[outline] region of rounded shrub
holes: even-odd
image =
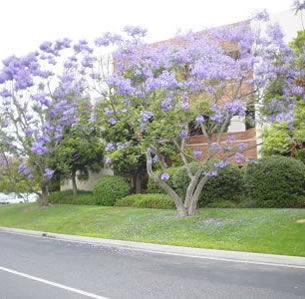
[[[276,207],[280,208],[289,207],[297,207],[299,200],[298,198],[304,194],[305,172],[305,165],[300,161],[290,157],[278,156],[270,156],[248,164],[245,170],[244,176],[246,191],[246,195],[252,200],[256,202],[258,207]]]
[[[232,165],[229,165],[223,168],[219,168],[217,171],[217,176],[210,177],[204,186],[198,202],[199,207],[203,207],[212,202],[216,201],[236,201],[243,191],[243,177],[240,169],[236,166]],[[183,197],[185,196],[187,187],[190,181],[184,166],[175,173],[173,180],[175,188],[179,195]],[[197,171],[198,167],[198,163],[191,163],[190,167],[193,174]]]
[[[165,209],[170,209],[174,208],[174,204],[173,202],[168,195],[162,194],[133,194],[121,199],[116,202],[115,206],[126,207],[148,208]]]
[[[117,200],[122,198],[128,195],[130,190],[130,186],[126,179],[122,177],[118,176],[102,176],[96,181],[93,193],[94,193],[95,199],[96,204],[106,206],[113,206]]]

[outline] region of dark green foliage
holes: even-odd
[[[147,192],[150,193],[164,193],[164,192],[156,183],[155,184],[151,178],[149,178],[147,186]],[[167,184],[171,187],[175,189],[173,179],[175,172],[181,167],[172,167],[167,169],[167,172],[170,176],[169,181],[168,179]],[[160,170],[155,173],[160,177],[162,173],[162,171]]]
[[[115,206],[126,207],[148,208],[165,209],[171,209],[175,207],[173,202],[168,195],[162,194],[133,194],[121,199],[116,202]]]
[[[225,167],[218,169],[218,175],[214,177],[210,177],[204,187],[199,200],[199,207],[203,207],[212,202],[216,200],[223,201],[234,201],[242,193],[243,189],[243,180],[241,172],[239,168],[233,165],[229,165]],[[175,188],[179,195],[184,197],[186,192],[187,187],[190,181],[184,166],[174,173],[174,184]],[[192,173],[195,173],[198,168],[198,164],[194,163],[190,165]]]
[[[201,195],[199,201],[199,206],[203,207],[207,204],[216,200],[228,201],[227,200],[233,201],[239,196],[240,196],[243,190],[243,179],[241,170],[237,167],[232,165],[229,165],[224,168],[218,170],[218,176],[210,178],[204,187]],[[190,180],[187,174],[185,167],[176,167],[174,168],[169,168],[167,172],[171,175],[168,183],[182,198],[185,196],[186,190]],[[165,193],[150,179],[148,183],[148,193]],[[192,173],[195,173],[198,168],[198,163],[191,163],[190,166]],[[160,175],[161,171],[156,173]]]
[[[237,206],[235,202],[228,200],[216,200],[212,202],[206,205],[208,206],[205,207],[210,208],[236,208],[236,206]]]
[[[80,190],[76,196],[73,196],[72,190],[66,190],[68,191],[64,191],[60,192],[61,191],[51,193],[49,196],[49,202],[52,204],[66,204],[85,205],[95,205],[95,197],[94,197],[92,192],[81,191]]]
[[[257,161],[256,163],[249,163],[246,168],[245,173],[245,180],[246,194],[249,199],[255,201],[259,207],[275,207],[279,208],[288,207],[294,207],[298,206],[299,199],[298,198],[304,194],[305,174],[305,165],[300,161],[293,158],[280,156],[270,156]]]
[[[106,206],[113,206],[117,200],[122,198],[128,195],[130,190],[130,186],[126,179],[122,177],[118,176],[102,176],[96,181],[94,189],[94,193],[96,204]]]

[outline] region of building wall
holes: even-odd
[[[110,169],[102,169],[100,172],[96,173],[90,172],[89,175],[89,179],[86,181],[81,181],[77,179],[76,178],[77,182],[78,190],[89,191],[93,191],[94,185],[97,179],[102,176],[109,175],[113,175],[113,171]],[[70,180],[66,180],[62,182],[60,189],[62,191],[68,190],[72,190],[72,181]]]
[[[239,144],[244,143],[249,150],[245,151],[244,154],[248,159],[253,159],[257,158],[256,141],[256,129],[255,128],[240,132],[230,132],[223,134],[221,139],[220,144],[225,144],[228,136],[234,136],[234,140],[232,144],[233,148]],[[207,139],[202,135],[198,135],[196,136],[192,136],[188,138],[187,145],[189,147],[193,150],[198,150],[202,151],[202,155],[198,159],[202,160],[206,157],[208,150],[208,146]],[[220,152],[217,158],[222,158],[225,154]],[[213,140],[215,143],[216,139],[216,135]]]

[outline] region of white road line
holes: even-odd
[[[48,280],[43,279],[33,276],[20,272],[0,266],[0,270],[14,274],[20,276],[36,281],[53,286],[59,288],[72,292],[86,296],[91,298],[100,299],[110,299],[105,297],[104,297],[91,293],[87,292],[77,289],[63,285],[58,283],[52,282]]]

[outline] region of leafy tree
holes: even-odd
[[[305,69],[305,64],[303,60],[305,40],[305,30],[298,32],[296,38],[289,44],[295,53],[295,57],[291,64],[291,69],[297,69],[298,71],[295,89],[295,97],[292,112],[293,117],[291,117],[285,120],[276,121],[270,125],[263,127],[262,132],[263,143],[262,150],[262,154],[266,156],[277,154],[292,156],[300,159],[305,163],[305,106],[303,97],[304,93],[305,81],[304,73]],[[273,99],[278,99],[282,101],[285,96],[285,91],[284,86],[279,78],[276,78],[265,92],[265,101],[271,103]],[[268,113],[263,113],[263,115],[268,115]]]
[[[65,128],[77,122],[75,104],[82,91],[82,84],[71,72],[71,64],[75,63],[75,58],[67,62],[63,61],[65,51],[71,47],[71,41],[67,38],[54,43],[48,42],[41,44],[39,50],[22,57],[11,56],[3,61],[3,66],[0,72],[0,94],[1,98],[0,109],[0,130],[1,142],[5,147],[6,155],[18,157],[23,161],[18,168],[18,172],[23,175],[26,180],[39,180],[40,198],[43,205],[48,205],[48,185],[53,175],[55,170],[50,168],[51,157],[58,147]],[[74,46],[76,52],[81,48],[85,52],[86,45],[79,43]]]
[[[39,189],[39,182],[33,180],[29,180],[25,179],[24,175],[18,172],[18,167],[22,162],[21,160],[11,156],[7,156],[6,151],[0,143],[0,192],[22,192],[20,193],[37,192]]]
[[[189,216],[195,213],[199,197],[209,177],[217,175],[217,169],[224,167],[234,160],[238,162],[244,159],[243,152],[248,148],[243,144],[235,144],[232,136],[224,134],[233,116],[245,117],[246,106],[260,99],[259,91],[269,86],[273,78],[279,75],[281,82],[291,94],[296,80],[287,80],[291,70],[290,64],[293,54],[283,41],[280,28],[274,24],[268,25],[265,36],[253,31],[245,24],[206,31],[200,34],[190,34],[176,38],[176,40],[153,45],[146,44],[141,37],[145,36],[146,31],[138,27],[126,26],[125,31],[130,38],[114,38],[109,34],[97,40],[97,46],[117,45],[112,55],[114,62],[114,73],[107,76],[100,76],[94,83],[100,86],[103,108],[101,112],[103,127],[106,131],[111,130],[119,132],[126,126],[131,129],[141,151],[146,157],[146,167],[149,177],[170,195],[180,216]],[[179,156],[190,179],[185,196],[181,197],[166,183],[169,178],[167,171],[173,153],[167,149],[175,149],[173,156]],[[197,150],[192,151],[186,146],[189,133],[189,125],[192,121],[201,130],[208,145],[207,153],[203,153]],[[290,116],[290,104],[279,100],[276,112],[267,101],[261,104],[271,115]],[[123,147],[128,148],[131,143],[127,138],[118,142],[114,139],[105,146],[105,151],[110,153],[108,161]],[[200,166],[193,173],[189,165],[193,161],[197,161]],[[155,173],[153,164],[162,168],[160,177]],[[267,19],[266,13],[258,15],[258,19]],[[216,161],[220,156],[221,160]]]
[[[103,165],[103,144],[100,137],[100,129],[89,114],[92,109],[91,104],[86,100],[79,100],[78,104],[78,122],[71,127],[65,129],[65,131],[58,147],[54,155],[54,159],[53,163],[55,168],[62,178],[71,179],[73,190],[73,195],[77,195],[77,188],[76,177],[78,172],[78,179],[88,179],[89,171],[98,172]]]

